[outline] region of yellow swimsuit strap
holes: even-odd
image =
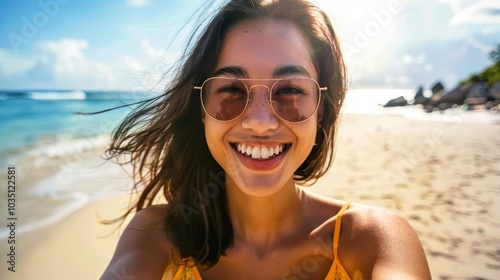
[[[334,260],[338,260],[338,246],[340,237],[341,225],[341,221],[345,211],[349,208],[350,204],[350,202],[346,202],[337,214],[335,225],[333,241],[333,243]]]
[[[348,274],[341,264],[338,255],[338,248],[340,236],[341,228],[341,223],[344,212],[350,207],[350,202],[346,202],[337,214],[335,224],[334,233],[332,246],[334,257],[332,265],[325,279],[346,280],[351,280]]]

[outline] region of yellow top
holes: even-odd
[[[348,201],[341,209],[338,213],[335,225],[333,240],[333,247],[334,259],[331,267],[325,279],[334,280],[351,280],[348,274],[342,266],[338,257],[338,245],[340,236],[341,224],[341,220],[344,213],[350,205]],[[192,265],[181,265],[175,274],[172,280],[203,280],[196,266]],[[363,280],[359,272],[357,272],[353,280]]]

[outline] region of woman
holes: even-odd
[[[137,187],[141,187],[138,200],[123,217],[137,209],[136,214],[123,232],[112,260],[101,279],[287,279],[431,279],[424,252],[417,236],[405,220],[385,210],[315,195],[295,185],[313,182],[326,172],[333,158],[334,140],[346,88],[346,78],[340,48],[328,17],[320,8],[306,0],[232,0],[221,8],[198,39],[169,88],[164,95],[135,111],[116,131],[110,151],[114,157],[128,155],[133,164]],[[161,193],[168,202],[164,205],[153,205],[154,200]]]

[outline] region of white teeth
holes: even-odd
[[[260,158],[261,150],[260,148],[256,147],[255,146],[252,150],[252,154],[251,152],[252,158],[256,159]]]
[[[277,145],[273,147],[258,147],[248,146],[244,144],[236,144],[236,149],[242,154],[250,157],[254,159],[259,159],[264,160],[278,155],[283,152],[284,148],[284,145]]]
[[[262,159],[266,159],[269,158],[270,154],[270,152],[268,148],[264,147],[262,148],[261,149],[261,153],[260,151],[261,157]]]
[[[246,147],[244,143],[243,145],[237,145],[236,147],[238,150],[238,152],[244,152],[242,153],[246,152],[247,148],[247,145]]]

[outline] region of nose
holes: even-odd
[[[251,130],[259,134],[262,134],[271,130],[277,129],[279,125],[279,121],[272,108],[270,105],[270,97],[269,88],[266,86],[254,86],[250,88],[250,101],[246,109],[243,117],[242,124],[243,128]]]

